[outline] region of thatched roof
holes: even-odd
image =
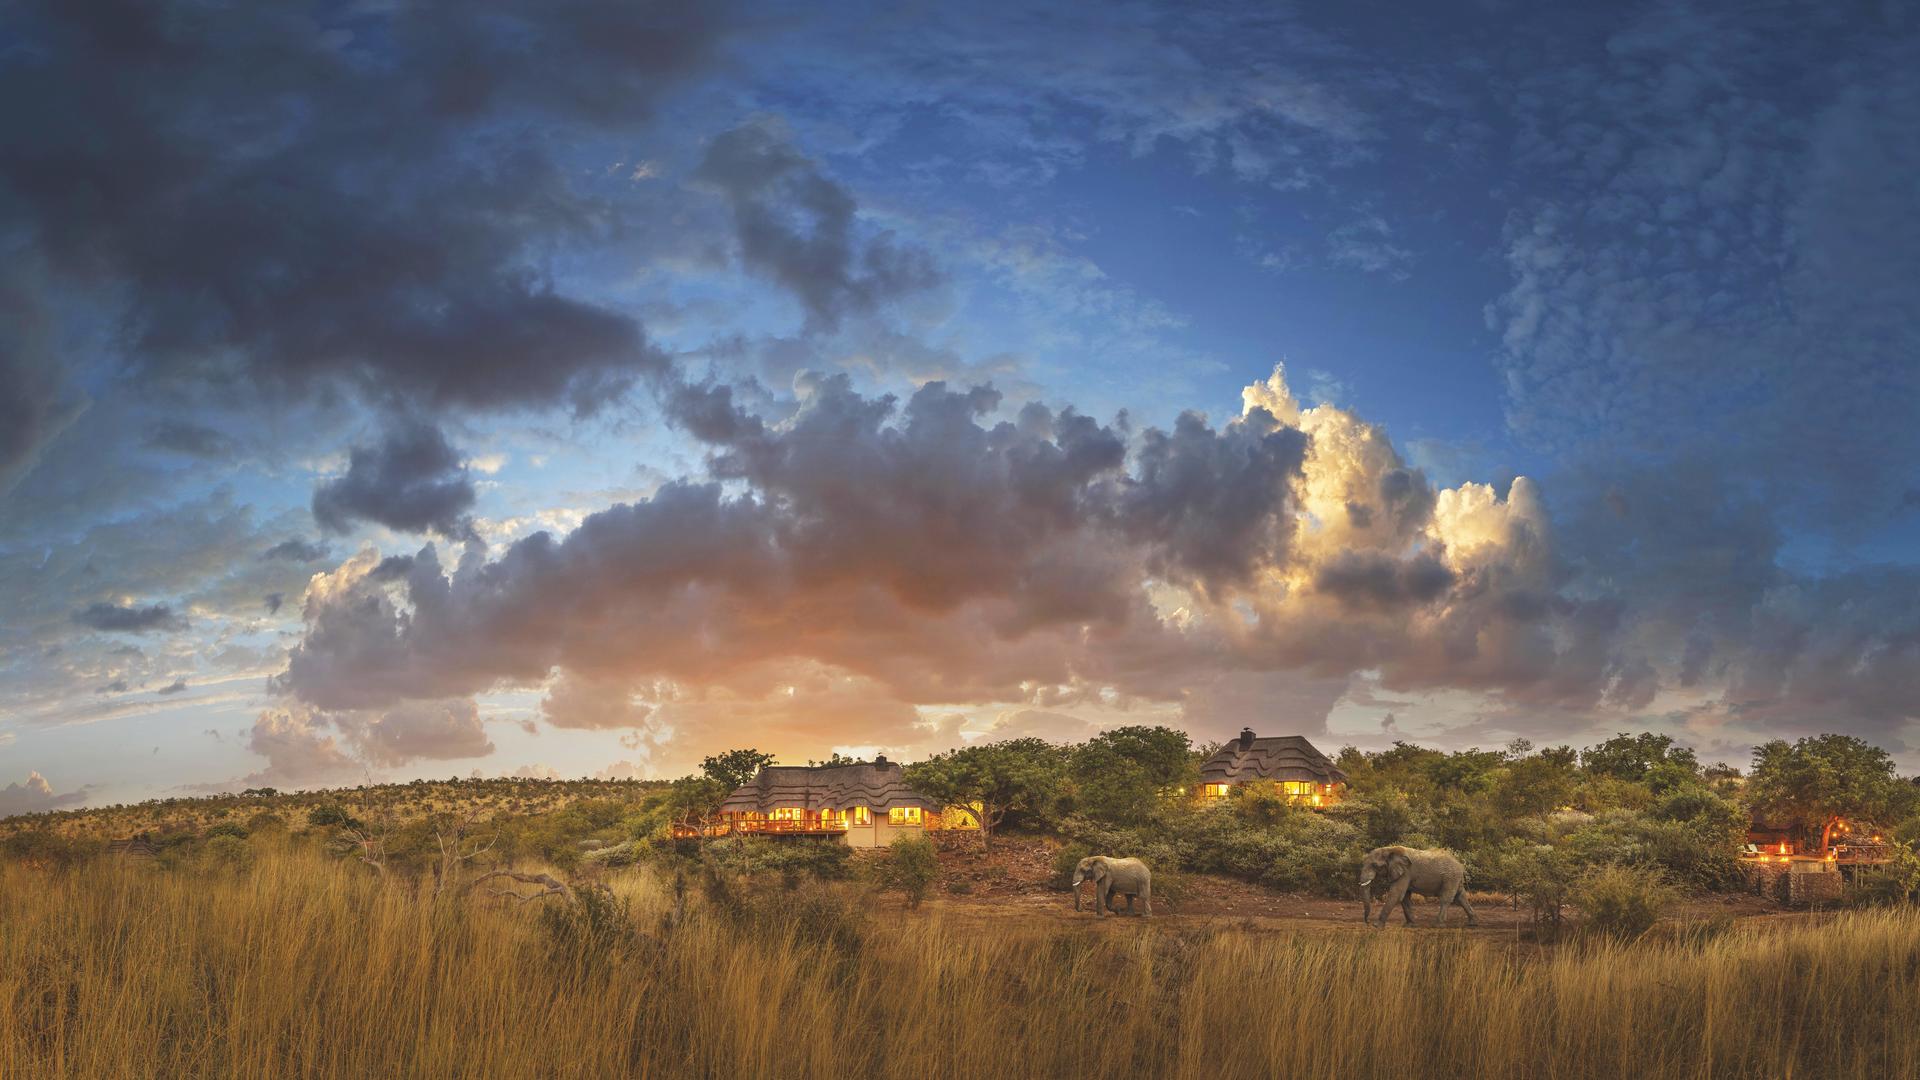
[[[883,811],[894,807],[914,807],[938,812],[942,805],[906,787],[900,766],[881,757],[869,762],[827,766],[767,766],[753,780],[734,791],[721,805],[722,813],[769,812],[778,808],[799,807],[813,813],[825,809],[846,810],[859,805]]]
[[[1242,783],[1253,780],[1298,781],[1317,783],[1346,783],[1347,775],[1302,736],[1257,736],[1247,728],[1238,738],[1227,743],[1200,767],[1201,783]]]
[[[143,839],[136,838],[110,841],[108,845],[108,853],[140,858],[155,858],[160,850],[151,843]]]

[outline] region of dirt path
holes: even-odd
[[[1051,884],[1054,845],[1041,839],[999,838],[989,853],[971,847],[942,851],[942,876],[926,904],[952,919],[992,926],[1006,921],[1097,924],[1089,890],[1080,913],[1075,913],[1072,894]],[[1282,893],[1232,878],[1192,874],[1182,876],[1182,895],[1176,900],[1156,898],[1155,915],[1183,924],[1228,923],[1248,930],[1301,930],[1365,932],[1358,901]],[[1787,912],[1759,897],[1736,895],[1687,899],[1669,912],[1668,922],[1697,922],[1727,916],[1744,921],[1763,919],[1787,924],[1808,919],[1807,913]],[[1515,935],[1529,924],[1529,911],[1515,909],[1503,894],[1470,893],[1479,923],[1474,933]],[[1430,931],[1436,910],[1432,900],[1414,899],[1415,929]],[[1448,927],[1465,928],[1461,911],[1448,911]],[[1404,921],[1396,911],[1389,926],[1399,929]]]

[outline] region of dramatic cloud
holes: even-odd
[[[436,426],[416,418],[397,419],[376,446],[352,448],[347,474],[320,486],[313,495],[312,513],[324,530],[348,532],[357,521],[370,521],[404,532],[432,532],[451,538],[463,537],[472,531],[466,515],[477,497],[462,454],[455,450]]]
[[[1305,670],[1325,677],[1374,669],[1389,686],[1469,686],[1525,701],[1599,707],[1625,670],[1612,652],[1617,606],[1562,595],[1538,493],[1523,479],[1503,495],[1482,484],[1434,492],[1375,429],[1328,405],[1301,412],[1279,374],[1248,391],[1245,415],[1216,428],[1195,414],[1131,440],[1075,412],[1030,405],[996,423],[997,393],[928,384],[904,404],[857,394],[843,377],[801,379],[799,408],[773,425],[743,411],[722,387],[706,387],[684,400],[682,424],[710,438],[712,483],[671,482],[650,499],[593,514],[563,540],[537,533],[490,561],[470,550],[449,574],[431,544],[394,572],[370,549],[311,586],[304,634],[275,685],[319,707],[350,711],[552,681],[542,710],[558,725],[643,727],[652,741],[747,725],[822,752],[859,731],[865,744],[913,745],[928,737],[915,704],[1060,701],[1087,694],[1177,703],[1212,672]]]
[[[733,213],[741,263],[786,288],[802,302],[812,322],[831,328],[847,313],[871,310],[886,300],[925,289],[940,279],[927,253],[901,245],[885,231],[864,240],[856,235],[856,204],[850,192],[824,175],[777,133],[762,125],[747,125],[715,137],[695,176],[726,195]]]
[[[96,603],[74,614],[75,621],[84,626],[101,631],[128,633],[142,633],[183,629],[186,624],[184,619],[176,614],[165,604],[156,604],[144,607],[106,603]]]
[[[0,483],[7,483],[76,408],[45,354],[47,285],[124,306],[126,364],[148,377],[235,380],[268,394],[345,388],[372,398],[485,409],[562,402],[583,409],[663,362],[631,317],[562,292],[544,269],[549,254],[602,228],[605,203],[573,183],[544,140],[618,135],[639,129],[663,95],[710,64],[724,8],[602,0],[496,0],[312,13],[168,0],[147,5],[28,3],[9,20],[14,47],[0,80],[0,189],[25,252],[8,255],[22,282],[0,282],[0,323],[11,337],[0,356]],[[161,436],[191,453],[208,447],[179,428]]]

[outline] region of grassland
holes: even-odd
[[[592,902],[510,901],[407,884],[280,838],[254,838],[251,866],[162,868],[95,859],[64,870],[0,863],[0,1077],[839,1077],[1167,1076],[1172,1077],[1890,1077],[1920,1075],[1920,917],[1906,910],[1845,913],[1819,925],[1729,928],[1648,942],[1524,948],[1450,931],[1276,932],[1172,918],[1039,923],[963,921],[846,883],[693,888],[676,923],[670,888],[644,867],[615,873]]]

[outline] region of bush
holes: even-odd
[[[0,851],[10,858],[30,865],[52,868],[64,868],[74,865],[94,852],[98,846],[88,842],[72,840],[51,831],[33,830],[13,834],[0,843]]]
[[[708,844],[705,854],[711,865],[719,870],[747,877],[777,875],[788,889],[796,887],[803,878],[837,879],[845,876],[851,849],[834,839],[799,838],[779,840],[762,837],[733,837]]]
[[[1573,891],[1573,898],[1583,915],[1583,925],[1591,932],[1619,940],[1629,940],[1641,937],[1654,926],[1663,912],[1675,899],[1675,892],[1658,871],[1625,865],[1612,865],[1592,869],[1580,878]]]
[[[246,828],[235,822],[220,822],[207,829],[204,835],[208,840],[218,837],[245,839],[249,834]]]
[[[1065,845],[1056,852],[1052,861],[1053,874],[1049,884],[1059,889],[1070,889],[1073,875],[1080,861],[1094,853],[1090,847],[1083,843],[1073,842]]]
[[[897,839],[890,845],[883,876],[887,885],[902,892],[910,908],[918,908],[938,873],[937,853],[932,841],[927,837],[910,835]]]
[[[308,822],[311,827],[322,828],[341,826],[356,828],[364,827],[362,822],[350,815],[343,807],[336,803],[327,803],[313,808],[308,814]]]
[[[261,811],[249,818],[247,825],[248,834],[259,833],[281,833],[287,829],[287,821],[274,811]]]
[[[207,863],[213,869],[227,872],[244,873],[251,869],[254,859],[253,851],[245,838],[229,833],[221,833],[211,837],[205,845],[204,856]]]

